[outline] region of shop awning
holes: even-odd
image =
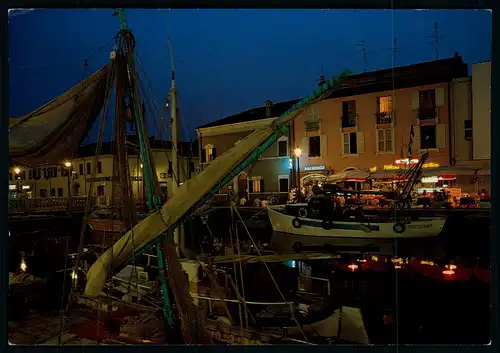
[[[467,175],[472,176],[477,168],[467,167],[452,167],[445,166],[441,167],[424,169],[422,175],[426,177],[434,176],[453,175]],[[487,169],[479,169],[477,173],[480,175],[489,175],[491,170]]]

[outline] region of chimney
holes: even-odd
[[[325,76],[323,75],[321,75],[318,82],[318,86],[322,86],[326,81]]]
[[[459,53],[458,52],[454,52],[454,57],[457,58],[459,57]]]
[[[273,102],[270,100],[266,100],[265,102],[266,114],[266,118],[271,118],[271,107],[273,106]]]

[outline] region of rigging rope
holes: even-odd
[[[254,246],[259,256],[262,256],[260,250],[257,245],[248,229],[245,224],[242,217],[241,216],[237,209],[236,204],[232,200],[231,204],[236,214],[242,223],[243,227],[244,227],[246,232]],[[266,262],[263,262],[264,266],[265,267],[278,291],[284,302],[288,302],[287,301],[285,297],[280,289]],[[293,310],[290,310],[291,315],[294,321],[304,337],[305,341],[308,342],[307,336],[305,334],[302,328],[295,315]]]

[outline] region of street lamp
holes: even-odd
[[[69,205],[71,194],[71,183],[70,179],[71,173],[71,168],[72,164],[70,161],[66,161],[65,160],[64,165],[67,169],[67,179],[68,197],[68,207]]]
[[[297,199],[300,203],[301,195],[300,174],[300,158],[302,151],[300,147],[298,146],[294,149],[294,153],[296,157],[297,163],[297,181],[296,185],[297,189]]]
[[[14,168],[14,171],[16,175],[20,173],[20,168],[16,168],[18,167]]]

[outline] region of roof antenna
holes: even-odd
[[[356,46],[361,48],[360,50],[362,51],[363,55],[363,61],[364,71],[366,74],[366,44],[364,40],[361,41],[360,40]]]
[[[320,77],[318,82],[318,86],[322,86],[326,81],[324,74],[324,66],[325,65],[321,64],[321,72]]]
[[[431,41],[435,44],[436,60],[439,60],[439,37],[438,26],[438,22],[434,22],[434,28],[433,32],[428,38],[433,40]]]

